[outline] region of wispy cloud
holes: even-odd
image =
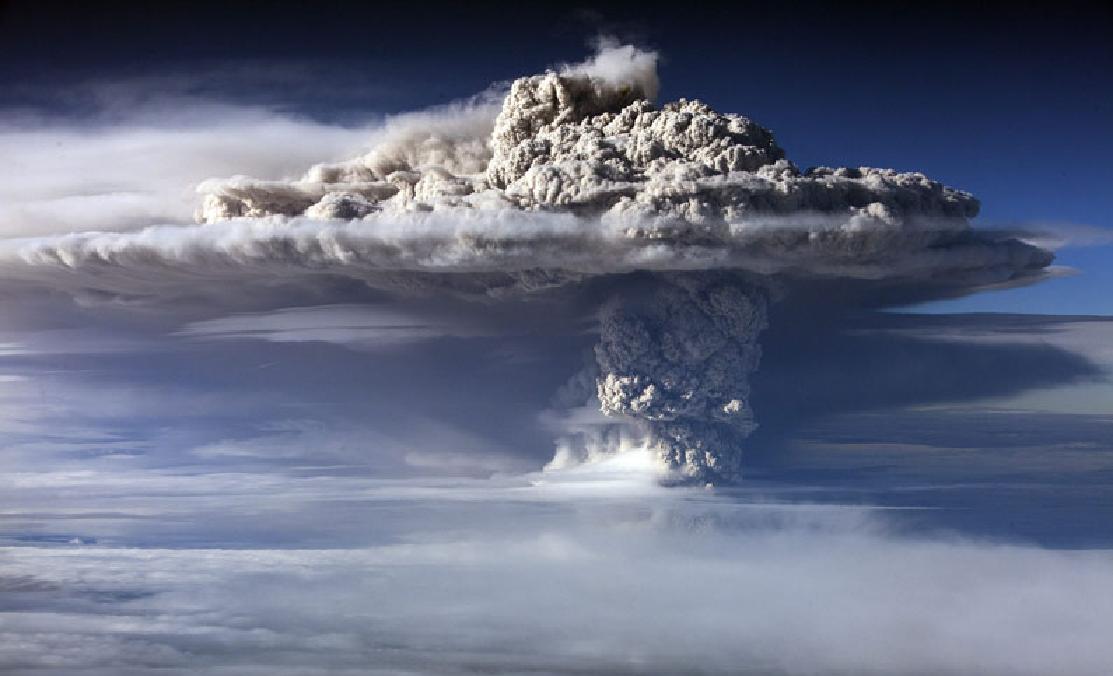
[[[473,326],[448,321],[443,317],[428,317],[396,307],[365,305],[332,305],[280,309],[263,313],[244,313],[190,323],[178,331],[177,335],[201,339],[262,340],[273,342],[325,342],[368,347],[381,346],[446,337],[462,338],[489,335],[491,330],[478,324]]]

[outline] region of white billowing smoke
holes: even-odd
[[[565,211],[598,218],[600,233],[639,238],[730,236],[742,240],[751,227],[778,215],[820,214],[847,235],[869,230],[912,230],[916,225],[962,231],[979,206],[970,194],[950,189],[919,174],[880,169],[815,169],[803,173],[789,162],[769,131],[740,115],[718,113],[700,102],[683,100],[657,107],[651,101],[657,91],[656,55],[630,46],[608,46],[586,63],[515,80],[498,110],[487,104],[460,106],[392,121],[372,152],[351,162],[315,166],[296,182],[257,181],[244,177],[201,184],[206,200],[199,219],[212,223],[243,215],[382,220],[384,215],[449,210]]]
[[[741,442],[755,426],[749,402],[749,375],[757,367],[768,292],[778,277],[836,277],[958,290],[1038,276],[1051,260],[1050,253],[1021,241],[977,233],[968,225],[979,204],[971,195],[916,174],[876,168],[797,169],[767,130],[741,115],[719,113],[695,100],[655,105],[658,85],[654,52],[607,43],[589,61],[514,81],[499,105],[482,100],[392,119],[367,155],[343,163],[316,165],[297,181],[262,181],[244,177],[203,182],[198,227],[154,228],[132,233],[93,233],[0,243],[0,273],[81,292],[135,299],[175,297],[202,287],[264,279],[354,279],[374,288],[495,300],[631,273],[642,275],[603,308],[593,377],[601,411],[649,431],[652,445],[668,465],[702,481],[736,476]]]
[[[600,37],[596,42],[596,53],[584,62],[566,65],[560,68],[560,74],[567,77],[585,76],[599,83],[618,89],[625,87],[637,89],[643,92],[646,98],[652,100],[656,98],[659,90],[659,80],[657,71],[658,57],[656,52],[629,45],[623,45],[614,38]]]

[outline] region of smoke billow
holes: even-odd
[[[853,279],[880,286],[913,284],[930,296],[1038,277],[1051,261],[1049,252],[1014,238],[973,231],[968,220],[979,211],[976,198],[915,173],[865,167],[800,169],[787,159],[770,131],[740,115],[719,113],[699,101],[684,100],[657,106],[656,54],[629,46],[605,45],[591,60],[513,81],[500,104],[488,98],[394,119],[385,126],[369,154],[343,163],[316,165],[296,181],[264,181],[241,176],[204,182],[197,227],[155,227],[128,233],[99,232],[0,242],[0,275],[81,294],[138,301],[162,301],[215,288],[266,286],[277,278],[305,283],[343,279],[395,294],[433,294],[489,303],[587,287],[594,280],[608,279],[609,297],[599,309],[600,337],[589,372],[601,412],[642,429],[664,462],[690,477],[709,481],[737,476],[742,443],[756,425],[749,401],[749,376],[758,366],[767,305],[792,279]]]
[[[749,401],[749,375],[757,367],[761,351],[756,341],[766,322],[766,299],[759,289],[706,274],[680,276],[659,287],[640,303],[611,303],[602,314],[600,341],[595,350],[598,367],[597,396],[604,414],[631,416],[645,421],[654,447],[670,466],[682,468],[690,476],[729,476],[737,474],[739,455],[721,450],[737,448],[756,427]]]

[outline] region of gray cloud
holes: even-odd
[[[660,288],[640,302],[611,303],[601,317],[601,338],[596,350],[598,400],[604,413],[631,416],[645,421],[662,458],[693,476],[732,476],[740,470],[738,454],[723,454],[719,449],[737,447],[755,428],[750,400],[749,377],[757,367],[761,352],[756,340],[766,324],[766,297],[758,290],[705,275],[676,278],[675,282]]]
[[[736,452],[752,425],[747,378],[757,365],[756,337],[765,320],[755,308],[782,297],[793,279],[856,279],[875,286],[914,285],[930,298],[1040,278],[1051,261],[1049,252],[1004,234],[973,231],[968,221],[979,209],[974,197],[917,174],[862,167],[802,171],[786,159],[770,131],[740,115],[720,113],[695,100],[656,105],[656,53],[607,43],[590,60],[514,81],[500,103],[489,97],[390,120],[373,137],[370,152],[351,161],[315,165],[298,181],[237,177],[201,182],[200,225],[151,227],[131,232],[93,232],[0,241],[0,275],[14,282],[63,290],[86,302],[158,305],[198,296],[272,308],[283,294],[275,286],[307,288],[318,297],[345,283],[393,295],[449,297],[490,303],[559,291],[567,297],[616,277],[629,276],[607,300],[588,295],[588,304],[629,302],[649,272],[662,300],[682,288],[686,300],[664,303],[675,310],[654,315],[651,342],[677,337],[678,349],[652,357],[612,338],[640,323],[627,310],[605,310],[596,387],[604,412],[647,424],[667,463],[701,479],[731,478],[738,467]],[[681,338],[700,324],[724,339],[711,353]],[[682,413],[645,403],[665,394],[672,402],[688,401]]]

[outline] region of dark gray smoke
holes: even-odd
[[[756,287],[722,275],[686,274],[661,282],[651,293],[635,302],[611,302],[602,312],[600,341],[594,350],[598,366],[597,397],[605,414],[628,416],[645,421],[659,456],[691,477],[735,476],[738,472],[740,455],[723,449],[737,449],[756,426],[750,404],[750,374],[757,368],[761,351],[757,338],[766,325],[766,296]]]

